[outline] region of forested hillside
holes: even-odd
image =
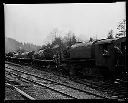
[[[5,37],[5,51],[6,53],[12,51],[18,51],[16,50],[22,49],[26,51],[35,51],[41,48],[40,46],[37,46],[33,44],[29,43],[23,43],[19,42],[14,39]]]

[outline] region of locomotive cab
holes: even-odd
[[[95,54],[96,66],[98,66],[103,74],[103,75],[107,77],[108,76],[116,78],[120,76],[121,74],[122,76],[122,71],[124,71],[125,62],[124,61],[126,60],[123,60],[123,55],[125,54],[122,52],[125,52],[125,46],[126,48],[125,44],[126,38],[116,38],[114,39],[109,39],[97,41],[95,44]],[[125,55],[124,57],[125,59]]]
[[[99,69],[102,74],[105,78],[109,78],[110,76],[110,78],[114,75],[112,73],[114,69],[114,61],[115,57],[113,51],[114,43],[113,42],[117,39],[104,39],[106,40],[101,40],[96,42],[95,45],[95,56],[96,64],[95,64]]]
[[[109,66],[112,61],[113,56],[112,51],[113,43],[114,39],[107,39],[109,40],[105,39],[107,40],[101,40],[96,42],[95,45],[95,53],[96,65],[99,66],[106,66],[107,68],[108,64]]]

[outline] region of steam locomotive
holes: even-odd
[[[70,54],[69,58],[66,59],[61,62],[65,63],[69,67],[69,71],[70,75],[90,75],[103,74],[101,75],[105,77],[103,78],[110,78],[108,79],[115,78],[122,78],[123,75],[127,72],[126,67],[126,37],[121,37],[123,38],[107,39],[97,40],[97,41],[85,43],[79,43],[71,46],[71,49],[69,50]]]

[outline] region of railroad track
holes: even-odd
[[[30,81],[39,85],[44,86],[50,89],[60,93],[66,96],[69,96],[75,99],[84,99],[90,96],[91,98],[91,96],[94,97],[99,98],[103,98],[104,100],[104,98],[108,99],[108,97],[106,97],[96,94],[89,92],[90,91],[81,90],[77,88],[73,87],[60,83],[50,80],[49,80],[45,78],[45,79],[40,77],[33,74],[32,74],[22,71],[19,70],[17,71],[23,74],[35,77],[36,79],[40,79],[40,81],[36,80],[29,79],[25,77],[24,77],[21,75],[20,77],[26,80]],[[20,76],[15,73],[11,71],[12,74],[15,75]],[[57,89],[59,88],[63,88],[65,90]],[[40,82],[42,81],[45,81],[45,83]],[[15,71],[14,68],[13,71]],[[70,93],[73,92],[75,93]],[[8,69],[10,69],[9,67]]]
[[[7,82],[5,84],[6,87],[15,89],[18,93],[20,93],[21,96],[26,100],[34,100],[36,99],[32,97],[20,89],[14,85],[11,84]]]
[[[96,97],[93,95],[86,92],[86,93],[83,91],[78,90],[80,89],[75,89],[74,91],[74,88],[65,86],[65,87],[61,85],[55,84],[57,83],[52,83],[48,84],[45,82],[49,82],[47,81],[44,82],[46,83],[42,83],[42,82],[29,79],[21,76],[21,78],[33,83],[37,85],[39,85],[47,88],[55,92],[57,92],[63,95],[73,99],[89,99],[89,97],[94,98],[98,98],[98,99],[102,98],[98,96]],[[10,73],[16,76],[20,76],[15,73],[12,72]],[[75,93],[72,93],[73,92]]]
[[[43,85],[39,85],[37,84],[32,82],[25,79],[20,80],[22,79],[17,80],[16,77],[16,75],[13,74],[12,73],[11,77],[9,74],[8,76],[9,78],[12,77],[11,80],[12,78],[11,84],[13,81],[13,85],[14,84],[22,90],[29,94],[29,95],[33,97],[37,100],[45,100],[49,99],[47,100],[52,99],[75,99],[73,98],[72,98],[66,95],[64,95],[61,93],[59,93],[48,88],[41,86]],[[13,75],[15,76],[12,76],[12,75]]]
[[[46,88],[58,93],[64,96],[68,97],[73,99],[78,99],[65,93],[62,92],[59,92],[58,90],[55,90],[55,89],[51,88],[43,84],[44,84],[33,80],[31,80],[27,78],[20,76],[20,78],[22,78],[20,79],[21,81],[23,81],[23,82],[26,81],[26,82],[30,82],[32,83]],[[18,76],[19,79],[19,75],[16,74],[16,73],[13,73],[13,72],[8,72],[11,73],[11,75]],[[6,74],[8,71],[6,71]],[[22,80],[21,79],[22,79]]]
[[[111,83],[107,83],[102,81],[102,83],[99,83],[99,81],[97,82],[92,81],[88,80],[84,80],[78,77],[76,78],[70,78],[71,80],[77,83],[85,85],[90,86],[95,89],[96,89],[100,88],[105,90],[106,89],[108,88],[102,85],[107,85],[112,86],[112,84]],[[66,75],[62,74],[52,71],[52,74],[63,78],[67,78],[70,76],[64,76]],[[15,64],[13,65],[24,67],[22,65],[18,64],[11,63],[11,64]],[[43,68],[45,69],[45,73],[46,71],[49,75],[49,73],[48,69]],[[31,66],[26,66],[25,64],[25,67],[32,67],[33,68],[32,64]],[[41,68],[37,67],[33,67],[36,68],[37,70]],[[9,63],[9,62],[8,61],[8,63]],[[51,74],[51,73],[50,72],[50,74]]]
[[[103,83],[101,84],[100,86],[98,81],[98,83],[92,82],[93,81],[83,80],[79,78],[76,78],[74,79],[74,78],[70,78],[73,81],[80,84],[79,84],[86,85],[86,86],[90,86],[91,88],[96,89],[100,87],[101,89],[106,89],[106,88],[103,88],[102,84],[103,85]],[[60,75],[59,73],[56,73],[56,72],[52,72],[52,74],[58,76],[58,77],[62,77],[62,78],[68,78],[67,76],[63,75],[62,74]],[[16,66],[20,66],[24,68],[24,67],[21,65],[20,64],[11,63],[12,64],[16,65]],[[45,71],[46,73],[51,74],[51,73],[49,73],[48,71]],[[38,67],[34,67],[34,68],[38,69]],[[30,67],[30,66],[25,66],[25,67]],[[10,63],[10,62],[7,62],[7,63]],[[33,68],[33,67],[32,68]],[[46,69],[47,70],[47,69]]]
[[[97,96],[101,98],[114,99],[116,97],[111,97],[107,96],[109,97],[103,95],[99,95],[92,93],[88,91],[82,90],[74,87],[68,86],[69,87],[70,87],[76,90],[80,90],[81,92],[85,92],[91,94],[89,95],[93,95]],[[37,75],[33,74],[23,71],[18,70],[21,71],[19,72],[25,73],[29,75],[34,76],[37,78],[39,78],[45,80],[47,80]],[[59,84],[60,85],[67,86],[67,85],[53,81],[54,80],[50,80],[46,79],[49,80],[47,81],[54,82],[54,84]],[[90,86],[91,85],[93,85],[93,83],[89,84],[89,83],[84,84],[86,83],[77,82],[79,83]],[[16,64],[13,65],[24,67],[20,65],[18,64],[19,65]],[[100,85],[95,85],[95,87],[98,87]],[[109,86],[111,86],[110,84]],[[11,64],[12,64],[12,63],[11,62]],[[75,80],[75,82],[76,82],[76,81]],[[107,85],[108,85],[108,84],[107,83]]]

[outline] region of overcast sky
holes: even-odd
[[[116,30],[117,25],[121,20],[126,18],[126,13],[125,8],[126,10],[125,3],[123,2],[119,2],[115,3],[88,3],[84,3],[78,4],[78,3],[58,4],[5,4],[5,36],[13,38],[21,42],[29,42],[37,45],[41,45],[51,40],[50,32],[57,28],[61,33],[62,38],[63,36],[66,32],[70,31],[74,32],[76,36],[83,40],[87,40],[91,37],[96,37],[96,34],[98,39],[105,38],[110,29]]]

